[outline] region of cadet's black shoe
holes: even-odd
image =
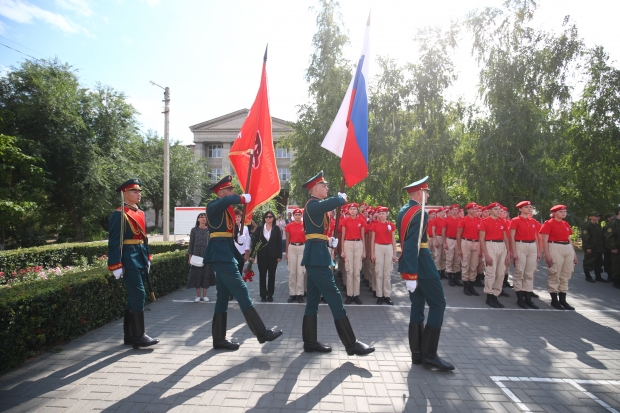
[[[492,294],[487,294],[486,304],[493,308],[499,308],[499,307],[495,301],[494,299],[494,295]]]
[[[584,271],[585,273],[585,281],[587,282],[594,283],[595,281],[590,274],[589,271]]]
[[[343,318],[335,320],[336,329],[342,342],[345,346],[346,351],[348,355],[365,355],[371,353],[375,351],[374,347],[365,344],[357,340],[351,326],[347,315]]]
[[[359,297],[360,296],[355,296],[353,299],[353,300],[356,304],[361,305],[362,303],[362,302]]]
[[[379,297],[378,299],[377,297],[377,301],[376,303],[377,305],[381,305],[383,302],[383,297]]]
[[[505,297],[509,297],[511,296],[502,289],[504,288],[502,288],[500,293],[499,296]]]
[[[300,303],[304,303],[304,301],[303,296],[299,295],[297,297],[297,302]]]
[[[377,298],[376,291],[373,291],[373,298]]]
[[[503,284],[502,286],[506,288],[510,288],[512,287],[508,281],[508,274],[505,274]]]
[[[345,304],[351,304],[352,302],[352,297],[348,296],[347,297],[345,301]]]
[[[552,297],[552,301],[550,304],[552,307],[558,310],[564,310],[564,308],[559,302],[557,293],[550,293],[551,299]]]
[[[434,328],[426,325],[423,332],[421,345],[422,355],[422,364],[427,367],[434,368],[444,371],[449,371],[454,370],[455,367],[451,364],[441,359],[437,354],[438,343],[441,329],[439,328]]]
[[[302,336],[304,343],[303,347],[305,352],[319,352],[324,353],[331,352],[331,347],[320,343],[317,339],[317,315],[312,315],[308,316],[304,316],[302,323]]]
[[[235,351],[239,349],[240,345],[238,342],[232,342],[226,339],[220,340],[215,340],[214,338],[213,344],[213,348],[216,349],[223,349],[228,350]]]
[[[268,302],[273,302],[273,298],[272,296],[268,296],[267,299]]]
[[[505,306],[499,301],[497,296],[494,296],[494,300],[496,304],[497,304],[499,308],[505,308]]]
[[[484,287],[484,286],[483,282],[482,284],[483,274],[477,274],[476,279],[473,284],[476,287]]]
[[[449,286],[455,286],[455,284],[454,280],[455,274],[453,273],[447,273],[448,277],[448,282]]]
[[[446,275],[446,271],[445,270],[441,270],[440,273],[440,279],[448,279],[450,278]]]
[[[461,287],[463,286],[463,282],[461,281],[462,277],[461,271],[454,273],[454,282],[456,286]]]
[[[393,305],[393,302],[390,297],[384,297],[384,302],[389,305]]]
[[[287,299],[287,303],[292,303],[297,301],[297,296],[290,296],[288,300]]]
[[[575,310],[575,308],[570,305],[566,302],[566,293],[559,293],[559,302],[564,309],[567,310]]]
[[[602,277],[600,273],[595,273],[595,281],[606,283],[610,282]]]
[[[463,284],[463,291],[465,295],[469,296],[473,295],[472,294],[469,288],[469,283],[468,281],[464,281]]]
[[[532,297],[531,292],[524,292],[524,296],[526,305],[529,307],[533,309],[539,309],[539,307],[535,304],[532,301]]]
[[[470,290],[471,295],[475,296],[479,296],[479,294],[474,288],[474,282],[470,281],[468,284],[469,292]]]
[[[518,291],[517,293],[516,291],[517,299],[517,304],[520,308],[524,309],[528,309],[528,307],[526,303],[525,304],[525,299],[524,292],[522,291]]]
[[[532,291],[531,293],[531,297],[534,298],[539,298],[539,297],[536,293]]]

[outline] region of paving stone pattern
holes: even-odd
[[[580,264],[573,275],[567,300],[578,309],[574,312],[552,310],[546,290],[546,271],[541,260],[534,284],[541,310],[520,310],[510,288],[511,297],[501,299],[506,309],[489,309],[481,290],[481,297],[465,297],[461,288],[444,285],[448,305],[440,342],[440,355],[456,365],[455,372],[443,373],[412,365],[408,343],[409,301],[403,282],[393,273],[393,306],[377,305],[366,287],[362,289],[362,304],[345,306],[358,339],[374,344],[376,352],[366,357],[348,356],[338,338],[329,309],[321,304],[319,314],[319,339],[335,348],[329,355],[302,352],[301,323],[305,305],[285,303],[288,296],[286,264],[278,266],[275,302],[254,304],[266,325],[284,329],[282,338],[261,346],[248,329],[236,302],[229,304],[228,333],[242,344],[236,353],[212,350],[211,327],[216,290],[209,289],[210,303],[194,303],[195,290],[182,290],[164,297],[149,306],[145,316],[148,334],[162,341],[155,348],[136,350],[122,344],[122,320],[116,321],[35,358],[0,377],[0,412],[278,412],[282,411],[357,412],[611,412],[620,410],[620,291],[604,283],[585,283]],[[257,277],[249,286],[253,300],[260,301]]]

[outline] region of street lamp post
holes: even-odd
[[[168,242],[169,238],[170,209],[169,194],[169,177],[170,173],[169,162],[169,113],[170,91],[169,87],[163,87],[150,80],[150,83],[163,89],[164,91],[164,100],[165,106],[164,110],[165,118],[164,141],[164,176],[163,183],[164,181],[163,196],[163,221],[162,225],[163,231],[163,240]]]

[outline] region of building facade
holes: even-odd
[[[232,144],[236,138],[249,111],[248,109],[242,109],[189,127],[194,137],[194,154],[202,158],[206,158],[210,173],[209,180],[215,181],[228,174],[234,175],[228,156]],[[283,189],[290,178],[290,167],[294,157],[294,151],[278,146],[278,140],[284,135],[292,132],[291,124],[284,120],[272,117],[272,129],[275,148],[276,162],[279,176]]]

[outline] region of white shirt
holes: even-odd
[[[270,240],[271,230],[267,230],[266,226],[264,226],[263,234],[265,239],[268,241]],[[273,230],[273,227],[272,228]]]
[[[240,245],[236,242],[235,241],[235,246],[239,252],[240,254],[244,255],[245,251],[249,251],[250,249],[250,245],[251,241],[249,235],[249,231],[247,227],[248,226],[243,225],[242,228],[243,228],[243,232],[238,235],[244,235],[246,240],[244,244]]]

